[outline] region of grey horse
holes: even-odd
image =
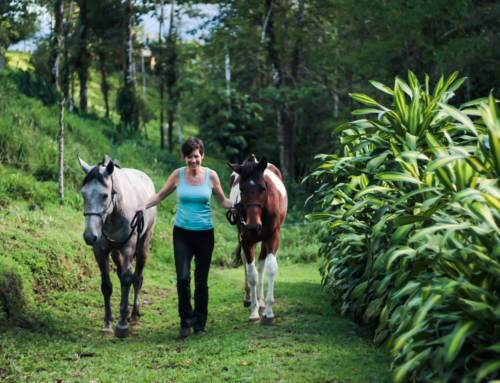
[[[144,205],[155,192],[155,188],[151,179],[143,172],[133,169],[122,169],[117,161],[112,161],[107,154],[97,166],[90,166],[78,157],[79,164],[86,175],[82,183],[81,191],[84,202],[85,228],[83,237],[87,245],[92,246],[94,254],[100,269],[102,279],[101,290],[104,296],[105,310],[103,335],[113,335],[112,324],[113,319],[111,311],[110,300],[113,288],[110,278],[109,254],[117,268],[117,273],[121,283],[121,291],[120,318],[116,325],[114,335],[123,339],[128,335],[129,327],[128,320],[131,326],[140,327],[139,296],[143,280],[143,270],[147,259],[148,249],[154,226],[157,212],[156,206],[147,210],[144,217],[144,226],[139,234],[139,227],[135,229],[131,236],[131,224],[137,208]],[[129,291],[133,283],[135,294],[132,312],[129,316]],[[134,258],[136,252],[136,263],[135,272],[131,273]]]

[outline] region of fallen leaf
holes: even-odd
[[[357,370],[355,369],[352,370],[353,373],[357,373]]]
[[[212,375],[216,376],[218,374],[215,370],[214,372],[213,370]]]
[[[333,317],[332,319],[331,317],[330,321],[334,321]]]
[[[243,362],[242,365],[246,366],[248,363],[247,362]]]
[[[370,361],[367,361],[363,364],[365,365],[369,365],[370,363]]]
[[[248,352],[251,353],[255,351],[253,349],[249,349]]]
[[[255,343],[255,346],[259,346],[261,344],[259,343]]]
[[[183,361],[184,364],[188,364],[192,361],[189,359],[185,361]]]

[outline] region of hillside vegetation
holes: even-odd
[[[20,94],[15,85],[7,76],[1,75],[0,80],[0,174],[2,180],[0,187],[0,222],[1,260],[5,257],[13,259],[20,268],[20,275],[29,276],[28,281],[36,291],[65,290],[76,287],[88,276],[96,274],[97,270],[90,248],[84,245],[82,238],[84,219],[82,215],[83,202],[79,192],[79,185],[84,175],[77,162],[77,155],[92,165],[99,162],[105,153],[119,160],[123,166],[140,169],[150,176],[158,189],[162,187],[171,171],[183,164],[179,152],[171,154],[159,150],[154,142],[149,142],[137,137],[122,139],[111,122],[92,114],[81,116],[65,112],[65,200],[64,209],[59,209],[57,176],[58,170],[57,163],[58,105],[44,106],[40,100]],[[173,262],[173,252],[171,244],[171,230],[176,208],[176,200],[174,194],[159,206],[159,212],[151,247],[150,267],[158,267]],[[301,262],[315,260],[317,255],[313,228],[298,226],[284,227],[282,234],[282,243],[289,248],[285,258]],[[213,263],[224,267],[230,264],[237,244],[235,229],[228,224],[225,218],[225,211],[214,204],[214,218],[218,241],[214,252]],[[206,156],[203,164],[218,172],[227,195],[230,170],[223,161]]]
[[[371,325],[375,331],[375,341],[383,344],[400,366],[395,370],[394,381],[484,382],[500,378],[499,320],[500,250],[500,110],[493,95],[463,104],[458,109],[448,104],[465,78],[457,79],[458,71],[446,79],[442,76],[432,89],[428,76],[422,83],[409,71],[408,83],[397,77],[394,88],[372,81],[376,88],[393,97],[393,103],[385,106],[367,95],[353,94],[353,98],[369,107],[355,111],[357,115],[376,115],[339,126],[333,132],[342,134],[341,153],[318,155],[321,161],[315,174],[323,185],[318,191],[318,212],[311,216],[324,224],[325,233],[321,250],[324,260],[321,269],[326,287],[333,293],[334,303],[340,311]]]

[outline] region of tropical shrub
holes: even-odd
[[[325,230],[320,253],[324,260],[321,267],[324,285],[332,292],[335,304],[340,311],[374,326],[376,342],[382,343],[393,355],[396,366],[393,381],[451,381],[476,382],[500,376],[500,294],[500,187],[500,112],[493,96],[467,103],[457,109],[447,104],[464,79],[456,80],[457,72],[445,80],[443,76],[431,92],[427,75],[422,85],[413,73],[409,72],[409,83],[396,77],[394,89],[373,81],[374,87],[392,96],[393,104],[385,107],[366,95],[352,94],[352,98],[370,107],[355,111],[356,115],[375,114],[374,118],[357,120],[337,127],[332,134],[342,134],[339,155],[325,154],[318,155],[320,162],[313,175],[319,183],[316,212],[308,217],[323,224]]]

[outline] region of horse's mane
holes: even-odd
[[[115,167],[120,169],[122,168],[120,163],[116,160],[111,160],[111,158],[107,155],[105,155],[102,161],[95,166],[85,177],[82,182],[81,188],[82,187],[83,187],[91,181],[95,179],[100,183],[105,186],[107,186],[107,184],[104,177],[100,171],[99,172],[99,167],[107,165],[109,162],[113,162],[113,163]]]
[[[252,155],[244,162],[240,172],[240,174],[242,181],[254,176],[262,174],[262,170],[258,166],[258,162],[255,162],[255,156]]]

